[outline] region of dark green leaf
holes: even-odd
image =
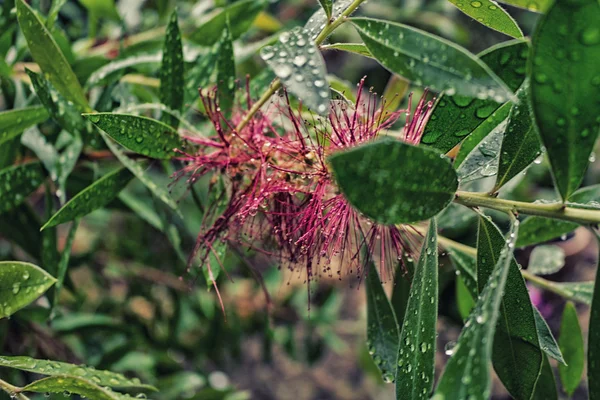
[[[194,103],[195,100],[199,98],[199,89],[206,88],[209,84],[214,71],[217,64],[217,60],[219,55],[219,45],[217,44],[211,48],[211,50],[205,54],[198,56],[192,69],[186,73],[185,94],[186,103]]]
[[[16,0],[17,16],[21,29],[27,41],[32,57],[42,70],[47,78],[65,98],[74,103],[80,111],[88,111],[89,107],[84,92],[70,66],[51,34],[46,28],[34,11],[22,0]]]
[[[554,0],[500,0],[500,2],[523,8],[531,11],[543,13],[551,6]]]
[[[591,303],[588,338],[587,371],[589,396],[590,400],[596,400],[600,399],[600,379],[597,378],[600,376],[600,279],[599,266],[596,270],[595,287],[593,294],[593,298]],[[600,242],[600,233],[595,232],[599,244]],[[600,266],[600,260],[596,264]]]
[[[24,203],[14,208],[9,212],[5,213],[0,213],[0,233],[5,239],[16,243],[19,247],[27,252],[31,256],[39,260],[41,257],[40,248],[41,250],[42,235],[40,232],[41,225],[37,215],[27,203]],[[14,229],[15,226],[19,226],[21,229]]]
[[[332,14],[333,0],[319,0],[319,2],[326,14],[327,18],[331,18]]]
[[[326,115],[329,111],[330,90],[327,83],[325,62],[320,52],[312,41],[308,33],[299,27],[291,31],[282,33],[278,43],[261,49],[261,57],[269,66],[290,92],[302,100],[305,105],[320,115]]]
[[[534,124],[528,97],[529,89],[529,83],[527,79],[517,94],[520,103],[514,105],[511,110],[509,117],[506,131],[502,142],[502,146],[498,168],[498,175],[494,190],[496,191],[501,187],[526,168],[536,159],[541,152],[537,128]]]
[[[385,292],[380,281],[375,264],[371,263],[368,267],[368,274],[366,282],[367,304],[367,344],[368,350],[381,372],[385,382],[392,382],[396,374],[396,359],[400,336],[398,325],[395,315]]]
[[[405,317],[408,301],[412,278],[414,271],[414,260],[410,257],[404,257],[396,269],[395,276],[394,285],[390,301],[399,326],[401,327]]]
[[[458,250],[453,249],[449,254],[456,271],[457,276],[461,277],[465,285],[469,290],[473,298],[477,297],[479,291],[477,281],[477,270],[476,259]]]
[[[491,389],[491,380],[489,366],[492,355],[492,345],[496,328],[500,315],[500,310],[504,289],[512,262],[512,250],[517,229],[513,227],[498,260],[496,265],[478,299],[477,304],[466,322],[457,343],[440,379],[438,386],[432,400],[454,399],[485,400],[490,399]]]
[[[82,217],[110,203],[129,182],[134,177],[127,169],[122,168],[105,175],[77,194],[46,222],[42,229],[48,228],[54,226]]]
[[[500,105],[493,101],[461,96],[450,96],[443,94],[439,99],[433,110],[422,139],[422,143],[435,147],[443,152],[449,151],[487,119]],[[511,90],[516,91],[521,85],[525,76],[525,66],[528,54],[528,42],[523,40],[511,40],[492,47],[477,55],[494,73],[504,81]]]
[[[0,318],[8,317],[34,301],[39,297],[50,287],[55,283],[55,279],[45,271],[35,265],[26,262],[10,261],[0,261]]]
[[[181,111],[184,99],[184,65],[183,50],[180,31],[178,25],[177,13],[175,10],[171,16],[169,24],[167,28],[163,50],[162,65],[159,73],[160,83],[160,102],[173,110],[177,111]],[[168,114],[162,113],[161,121],[168,125],[178,128],[179,121]]]
[[[556,273],[565,265],[565,256],[564,251],[560,247],[552,245],[541,245],[536,247],[531,251],[527,270],[532,273],[538,275],[544,275]]]
[[[563,364],[565,363],[563,356],[557,343],[545,320],[538,310],[538,309],[534,307],[534,314],[537,331],[541,349],[549,356],[553,358],[559,362]],[[540,381],[536,388],[539,387]]]
[[[184,143],[175,130],[169,126],[159,121],[144,117],[128,114],[106,113],[95,113],[93,114],[84,114],[84,117],[88,119],[105,132],[114,140],[128,149],[144,156],[160,159],[169,159],[175,155],[174,149],[179,149],[185,146]]]
[[[544,357],[542,368],[536,387],[532,400],[558,400],[558,396],[555,378],[554,373],[546,355]]]
[[[396,381],[396,399],[429,399],[433,388],[435,367],[436,341],[436,330],[438,303],[438,261],[437,226],[433,217],[430,223],[429,229],[424,241],[420,258],[413,277],[405,318],[402,325],[400,346],[398,351]]]
[[[328,17],[325,11],[321,8],[310,17],[304,27],[304,28],[308,33],[312,42],[316,39],[326,25],[328,20],[334,20],[340,17],[353,2],[355,0],[337,0],[333,2],[331,17]]]
[[[561,322],[559,341],[560,348],[565,359],[566,365],[559,364],[560,378],[565,392],[571,397],[579,385],[582,379],[584,368],[584,361],[585,357],[583,336],[579,322],[577,311],[572,302],[567,302],[564,309]]]
[[[58,375],[42,379],[34,382],[22,388],[23,392],[50,393],[68,393],[77,394],[90,399],[99,400],[119,400],[132,399],[132,397],[112,391],[108,386],[104,387],[98,385],[90,380],[74,376],[62,375]]]
[[[0,144],[1,144],[21,134],[26,129],[31,126],[45,121],[49,116],[45,108],[40,106],[36,106],[27,108],[11,110],[0,112]]]
[[[523,33],[513,18],[502,8],[498,4],[492,0],[463,1],[453,0],[448,0],[459,8],[462,12],[488,27],[512,37],[517,38],[523,37]]]
[[[60,259],[58,263],[58,267],[56,276],[57,280],[55,287],[53,299],[52,304],[53,310],[57,307],[59,299],[59,295],[61,290],[63,286],[68,267],[72,247],[77,229],[79,224],[79,220],[77,218],[72,224],[69,230],[65,244],[61,254]]]
[[[597,115],[597,109],[600,102],[600,75],[597,68],[600,57],[600,32],[597,25],[600,20],[600,3],[596,0],[557,1],[540,20],[533,38],[532,55],[530,62],[531,80],[531,98],[533,110],[542,141],[547,151],[557,189],[565,201],[579,186],[589,163],[588,158],[593,149],[600,130],[600,119]],[[557,39],[561,44],[559,49],[556,45]]]
[[[354,18],[353,22],[368,49],[380,63],[391,71],[410,80],[417,85],[429,87],[436,91],[444,91],[451,95],[455,94],[492,100],[498,103],[502,103],[513,97],[511,90],[480,60],[466,50],[446,40],[417,29],[404,25],[380,20],[361,18]]]
[[[217,93],[219,106],[223,115],[226,120],[230,118],[235,99],[235,85],[236,70],[232,39],[229,23],[227,23],[222,35],[219,46],[217,62]]]
[[[44,173],[40,163],[34,162],[11,167],[0,170],[0,213],[8,211],[22,203],[30,193],[37,189],[44,179]]]
[[[211,46],[218,42],[226,25],[228,16],[231,29],[232,40],[237,39],[251,27],[258,14],[263,10],[267,3],[265,0],[241,0],[230,5],[224,8],[210,19],[204,23],[189,36],[189,39],[200,45],[207,46]]]
[[[504,385],[514,398],[521,399],[529,399],[533,394],[538,377],[542,367],[543,355],[539,347],[539,342],[533,309],[527,288],[516,262],[511,259],[498,325],[494,338],[492,359],[494,368]],[[495,225],[485,217],[480,217],[477,251],[477,271],[479,290],[483,291],[483,285],[488,279],[496,265],[506,244],[506,239]]]
[[[371,219],[386,224],[393,224],[425,220],[435,215],[448,205],[453,198],[458,185],[456,173],[448,161],[435,150],[414,146],[395,140],[381,140],[346,151],[337,153],[329,158],[338,185],[350,203]]]

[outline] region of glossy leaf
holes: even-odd
[[[58,375],[45,378],[34,382],[22,388],[23,392],[50,393],[65,393],[77,394],[83,397],[98,400],[118,400],[133,399],[130,396],[112,391],[108,386],[104,387],[98,385],[92,381],[80,377],[64,375]]]
[[[426,86],[436,91],[444,91],[451,95],[455,94],[492,100],[498,103],[502,103],[513,97],[511,90],[478,58],[464,49],[446,40],[409,26],[380,20],[361,18],[354,18],[352,21],[370,52],[385,67],[391,71],[410,80],[417,85]]]
[[[396,399],[428,399],[433,389],[435,365],[437,312],[438,308],[438,263],[437,226],[434,219],[432,219],[426,236],[424,240],[420,258],[413,277],[405,318],[402,327],[400,346],[398,351],[396,381]]]
[[[211,81],[211,78],[216,67],[219,54],[219,45],[217,44],[211,48],[211,50],[205,54],[198,56],[192,68],[186,73],[185,90],[185,98],[186,103],[191,103],[198,99],[198,93],[199,89],[206,88]]]
[[[565,256],[564,251],[560,247],[552,245],[541,245],[535,247],[531,252],[527,270],[532,273],[538,275],[544,275],[556,273],[565,265]]]
[[[554,0],[500,0],[500,2],[522,8],[532,11],[536,12],[543,13],[553,4]]]
[[[55,283],[55,279],[45,271],[35,265],[29,263],[16,261],[0,261],[0,282],[2,282],[0,289],[0,318],[8,317],[34,301],[39,297],[50,287]]]
[[[460,0],[448,0],[467,15],[484,25],[490,28],[515,38],[523,38],[523,33],[513,18],[501,7],[493,0],[459,1]]]
[[[435,215],[448,205],[453,198],[458,184],[455,172],[447,159],[441,158],[439,153],[430,149],[412,146],[396,140],[381,140],[332,155],[329,160],[333,168],[336,181],[349,202],[368,217],[384,224],[393,224],[425,220]]]
[[[33,125],[43,122],[49,117],[48,113],[44,107],[38,106],[24,108],[11,110],[0,112],[0,144],[4,143],[21,134],[26,129]]]
[[[379,369],[385,382],[391,382],[395,379],[396,371],[396,359],[400,336],[398,325],[394,312],[380,281],[375,264],[371,263],[368,267],[368,274],[366,282],[367,308],[367,344],[368,350]]]
[[[502,143],[498,168],[498,175],[494,190],[496,191],[518,174],[527,168],[538,157],[541,152],[537,128],[534,124],[528,97],[529,89],[529,83],[527,80],[517,93],[519,102],[512,107],[510,113],[506,130]]]
[[[118,194],[129,182],[134,177],[127,169],[122,168],[105,175],[77,194],[51,217],[41,229],[44,229],[64,223],[84,216],[94,211],[103,207],[112,201]]]
[[[565,364],[564,358],[558,344],[545,320],[537,308],[534,307],[534,316],[540,344],[541,349],[549,356],[556,360],[560,363]],[[535,388],[539,387],[540,382],[539,381]]]
[[[493,101],[462,96],[442,94],[439,98],[433,110],[429,121],[425,128],[422,142],[443,152],[449,151],[472,132],[495,112],[500,105]],[[479,54],[478,57],[499,77],[504,81],[511,90],[516,91],[521,85],[525,76],[525,67],[528,54],[528,42],[523,40],[512,40],[492,47]]]
[[[567,199],[579,186],[589,163],[588,158],[593,149],[600,130],[600,120],[597,116],[597,108],[600,101],[600,75],[597,68],[600,57],[600,31],[597,24],[600,19],[600,3],[596,0],[561,1],[556,2],[540,20],[533,38],[531,66],[531,97],[533,110],[542,141],[547,151],[556,186],[563,199]],[[560,48],[555,47],[558,39],[561,44]]]
[[[559,372],[564,391],[571,397],[579,385],[583,377],[585,353],[584,350],[584,342],[576,308],[571,302],[567,302],[564,309],[562,316],[559,339],[559,344],[567,365],[559,365]]]
[[[198,44],[204,46],[211,46],[218,42],[227,23],[227,18],[229,18],[232,40],[237,39],[251,27],[258,14],[265,8],[267,1],[263,0],[241,0],[226,7],[216,14],[209,20],[205,22],[189,36],[189,39]]]
[[[497,323],[499,319],[501,303],[512,260],[512,250],[511,243],[514,247],[514,236],[509,236],[508,243],[506,243],[488,280],[478,299],[477,304],[466,322],[450,359],[446,365],[432,400],[438,400],[460,398],[468,398],[472,400],[487,400],[491,393],[491,380],[489,366],[492,355],[492,346]],[[517,228],[513,227],[510,232],[515,236]]]
[[[555,378],[554,373],[546,355],[543,360],[542,370],[540,374],[532,400],[558,400],[558,396]]]
[[[514,398],[521,399],[529,399],[534,391],[538,376],[542,367],[543,356],[539,346],[539,342],[533,309],[527,288],[516,262],[511,258],[498,325],[494,338],[492,359],[494,368],[504,385]],[[483,291],[483,285],[488,279],[496,265],[506,244],[506,239],[495,225],[485,217],[480,217],[477,247],[477,271],[479,290]]]
[[[32,57],[42,70],[47,78],[65,98],[74,103],[80,111],[84,111],[89,110],[89,106],[83,90],[71,68],[69,63],[64,56],[51,34],[47,29],[39,18],[26,2],[22,0],[16,0],[17,16],[21,30],[27,41]]]
[[[159,94],[161,103],[173,110],[177,111],[181,111],[184,99],[184,63],[182,42],[178,24],[177,12],[173,10],[167,29],[163,49],[162,64],[159,72],[160,84]],[[170,126],[177,128],[179,121],[168,114],[164,113],[161,117],[161,121]]]
[[[160,159],[167,159],[172,158],[175,154],[174,149],[185,147],[184,143],[175,130],[162,122],[145,117],[127,114],[107,113],[96,113],[92,114],[84,114],[84,117],[88,119],[98,127],[108,134],[111,138],[123,146],[130,150],[148,157]]]
[[[44,173],[40,163],[34,162],[11,167],[0,170],[0,213],[8,211],[22,203],[30,193],[37,189],[44,179]]]
[[[588,337],[587,370],[588,391],[590,400],[596,400],[600,399],[600,381],[597,376],[600,376],[600,276],[599,269],[597,266],[595,282],[593,293],[593,298],[590,303],[591,304],[589,324]],[[600,242],[600,232],[595,232],[599,244]],[[600,267],[600,259],[596,265]]]
[[[218,103],[225,119],[229,119],[231,115],[233,106],[235,101],[235,93],[236,85],[235,80],[236,74],[236,70],[234,54],[230,25],[228,23],[223,31],[219,46],[217,61],[217,89]]]
[[[304,28],[308,33],[312,42],[316,39],[323,29],[327,23],[327,21],[332,19],[334,20],[340,17],[348,7],[351,5],[354,0],[335,0],[333,2],[331,16],[327,15],[324,9],[321,8],[310,17],[304,27]]]
[[[297,28],[291,31],[282,33],[277,44],[261,49],[261,58],[265,61],[288,90],[302,101],[308,107],[313,111],[321,115],[326,115],[329,111],[330,92],[327,82],[327,73],[324,59],[320,52],[312,41],[307,31]]]

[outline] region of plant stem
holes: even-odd
[[[455,202],[470,207],[484,207],[508,213],[523,214],[539,216],[563,220],[584,224],[600,224],[600,211],[569,207],[561,203],[540,204],[509,200],[496,198],[486,194],[460,191],[455,194]]]
[[[239,124],[236,126],[235,130],[239,131],[245,127],[252,118],[271,97],[275,92],[281,88],[282,84],[280,80],[276,78],[271,83],[268,89],[263,94],[257,102],[255,102]],[[365,0],[354,0],[342,14],[332,22],[328,22],[315,40],[315,44],[318,46],[338,27],[345,22],[347,19]]]
[[[1,389],[7,393],[13,398],[19,400],[30,400],[26,396],[21,393],[20,393],[22,389],[18,387],[12,385],[5,381],[1,379],[0,380],[0,389]]]

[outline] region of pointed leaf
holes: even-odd
[[[322,49],[331,50],[339,50],[352,53],[371,58],[373,58],[373,56],[365,45],[361,43],[335,43],[321,46]]]
[[[560,348],[565,358],[566,365],[559,364],[560,378],[565,392],[571,397],[579,385],[583,377],[585,353],[584,352],[584,342],[576,308],[572,302],[567,302],[564,309],[561,322],[559,341]]]
[[[565,361],[561,352],[558,344],[545,320],[537,308],[534,307],[534,313],[535,321],[541,348],[547,355],[553,358],[559,362],[565,365]],[[536,390],[539,386],[540,382],[537,383]]]
[[[84,114],[84,117],[88,119],[98,127],[108,134],[111,138],[123,146],[130,150],[148,157],[160,159],[167,159],[171,158],[176,154],[173,149],[179,149],[186,146],[175,130],[169,126],[159,121],[145,117],[127,114],[109,113],[95,113],[93,114]]]
[[[35,162],[11,167],[0,170],[0,213],[8,211],[17,206],[25,200],[30,193],[37,189],[44,179],[44,172],[40,163]]]
[[[475,305],[475,302],[466,285],[462,277],[457,275],[456,280],[455,291],[457,307],[460,315],[463,320],[466,320],[471,312]]]
[[[52,301],[52,307],[54,311],[58,304],[60,292],[63,286],[67,271],[71,253],[71,250],[79,223],[77,218],[72,224],[69,230],[66,240],[65,245],[62,251],[58,265],[57,272],[56,276],[57,280]]]
[[[89,106],[83,90],[71,68],[69,63],[64,56],[51,34],[46,28],[39,18],[26,2],[22,0],[16,0],[17,17],[22,31],[27,41],[32,57],[42,70],[47,78],[65,98],[74,103],[80,111],[85,111],[89,110]]]
[[[55,283],[55,279],[45,271],[35,265],[26,262],[10,261],[0,261],[0,318],[9,317],[17,311],[31,303],[39,297],[50,287]]]
[[[447,206],[454,197],[458,183],[455,172],[447,159],[441,158],[439,153],[431,149],[417,147],[395,140],[382,140],[364,145],[343,152],[338,152],[329,158],[338,185],[350,203],[370,218],[384,224],[392,224],[419,221],[429,219]]]
[[[219,56],[219,45],[217,44],[211,48],[211,49],[208,53],[198,56],[194,64],[196,64],[186,73],[185,92],[185,103],[192,103],[199,98],[199,89],[206,88],[210,82],[217,64],[217,60]]]
[[[80,395],[80,396],[96,400],[117,400],[134,399],[130,396],[112,391],[108,386],[104,387],[98,385],[90,380],[74,376],[62,375],[58,375],[42,379],[34,382],[22,388],[22,392],[51,393],[64,393],[66,392]]]
[[[333,0],[319,0],[319,2],[325,13],[328,19],[330,19],[332,15]]]
[[[297,28],[291,31],[282,33],[279,38],[279,42],[272,46],[264,47],[261,51],[261,57],[269,66],[290,92],[296,96],[308,107],[313,111],[321,115],[327,115],[329,108],[330,93],[326,78],[327,73],[324,59],[320,52],[312,41],[307,31]]]
[[[600,379],[597,378],[600,376],[600,272],[600,268],[597,266],[596,271],[595,286],[591,303],[589,326],[588,339],[587,370],[589,400],[596,400],[600,399]],[[595,232],[599,244],[600,242],[600,233]],[[596,265],[600,266],[600,259]]]
[[[48,113],[44,107],[38,106],[24,108],[11,110],[0,112],[0,144],[4,143],[21,134],[26,129],[33,125],[35,125],[44,121],[49,117]]]
[[[531,81],[531,98],[534,116],[541,135],[541,139],[547,151],[556,187],[565,201],[579,186],[589,163],[588,158],[593,149],[600,130],[600,120],[597,116],[597,108],[600,101],[600,75],[597,68],[600,57],[600,31],[597,24],[600,19],[600,3],[596,0],[581,0],[577,1],[557,0],[539,22],[532,43],[532,56],[530,61]],[[561,44],[560,49],[556,48],[557,39]]]
[[[500,0],[500,2],[522,8],[532,11],[542,13],[546,12],[548,8],[553,4],[553,0],[533,0],[535,1],[529,0]]]
[[[230,118],[235,99],[235,84],[236,70],[232,39],[229,23],[227,23],[222,35],[219,46],[217,62],[217,93],[219,106],[226,120]]]
[[[523,33],[513,18],[501,7],[494,0],[461,1],[456,0],[448,0],[463,12],[484,25],[490,28],[515,38],[523,38]]]
[[[412,282],[405,318],[403,323],[399,350],[398,351],[396,381],[396,399],[429,399],[433,388],[435,365],[436,343],[436,330],[438,303],[438,265],[437,226],[433,217],[430,223],[428,233],[424,240],[420,258]]]
[[[414,272],[414,263],[413,259],[409,257],[405,257],[398,266],[395,273],[394,285],[390,302],[394,311],[399,327],[401,327],[405,317],[406,311],[412,279]]]
[[[492,100],[498,103],[502,103],[513,97],[511,90],[478,58],[464,49],[446,40],[409,26],[385,21],[363,18],[354,18],[352,21],[369,50],[382,65],[391,71],[410,80],[417,85],[429,87],[438,92],[445,91],[451,95],[455,94]]]
[[[167,28],[163,50],[162,64],[159,72],[160,84],[160,102],[171,109],[177,111],[181,111],[184,99],[184,65],[183,50],[180,31],[178,25],[177,13],[175,9],[172,14]],[[162,113],[161,121],[170,126],[177,128],[179,121],[168,114]]]
[[[544,359],[541,373],[540,374],[532,400],[558,400],[558,396],[555,378],[554,373],[546,355]]]
[[[312,42],[316,39],[326,25],[328,20],[334,20],[340,17],[353,2],[355,0],[335,0],[333,2],[331,15],[329,18],[324,9],[320,9],[311,16],[308,20],[304,27],[304,28],[308,33]]]
[[[134,177],[127,169],[122,168],[105,175],[83,190],[76,195],[51,217],[42,228],[43,229],[58,225],[84,216],[110,203],[129,182]]]

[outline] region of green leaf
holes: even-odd
[[[321,8],[310,17],[304,27],[304,28],[308,33],[312,41],[314,41],[322,31],[328,20],[334,20],[340,17],[348,7],[352,4],[354,0],[337,0],[333,2],[331,17],[328,17],[325,11]]]
[[[64,375],[86,379],[91,381],[99,385],[120,388],[140,388],[156,390],[153,386],[149,385],[143,384],[137,379],[129,379],[121,374],[104,370],[99,370],[82,365],[72,364],[61,362],[37,359],[23,356],[0,356],[0,367],[5,367],[38,374],[51,376]]]
[[[439,97],[423,134],[422,142],[443,152],[449,151],[472,132],[498,109],[500,105],[493,101],[461,96],[450,96],[444,94]],[[499,77],[506,83],[511,90],[516,91],[521,85],[525,76],[525,67],[528,54],[528,42],[523,40],[511,40],[492,47],[479,54],[478,57]]]
[[[514,38],[523,38],[523,33],[513,18],[502,8],[498,4],[492,0],[461,1],[455,0],[448,0],[464,13],[486,26],[497,31],[505,34]]]
[[[311,39],[308,33],[299,27],[291,31],[282,33],[278,43],[261,49],[261,57],[268,65],[289,91],[296,96],[308,107],[320,115],[327,115],[329,111],[330,92],[327,82],[327,73],[324,59],[321,53]]]
[[[76,219],[71,226],[68,233],[65,244],[58,263],[57,273],[56,276],[57,280],[55,288],[52,303],[53,312],[55,310],[58,304],[60,292],[63,286],[68,267],[72,247],[77,229],[80,221]]]
[[[92,13],[94,18],[99,18],[99,17],[111,19],[115,21],[120,21],[120,17],[117,9],[115,5],[115,0],[80,0],[81,4],[85,7]]]
[[[336,43],[332,44],[324,45],[323,44],[322,49],[331,50],[339,50],[352,53],[371,58],[373,58],[373,56],[369,50],[364,44],[360,43]]]
[[[17,244],[22,249],[34,258],[39,260],[41,256],[40,250],[41,250],[42,235],[40,232],[40,222],[37,215],[27,203],[23,203],[14,208],[9,212],[0,214],[0,234],[7,240]],[[19,226],[21,229],[14,229],[15,226]]]
[[[0,112],[0,144],[4,143],[21,134],[26,129],[31,126],[45,121],[49,116],[45,108],[40,106],[35,106],[24,108],[11,110]]]
[[[469,398],[469,400],[487,400],[491,393],[491,380],[489,366],[492,355],[492,346],[497,323],[500,316],[500,307],[512,260],[512,250],[517,227],[513,226],[509,234],[509,238],[502,251],[496,265],[479,297],[476,305],[465,324],[451,357],[445,367],[432,400],[455,399]]]
[[[192,69],[188,71],[186,75],[185,98],[186,103],[192,103],[199,98],[199,89],[206,88],[209,84],[214,71],[217,64],[217,60],[219,56],[219,45],[217,44],[211,48],[211,49],[208,53],[198,56]]]
[[[558,400],[558,396],[555,378],[554,373],[546,355],[544,357],[542,368],[534,394],[531,400]]]
[[[227,17],[229,18],[232,40],[237,39],[250,28],[258,15],[265,7],[267,3],[265,0],[241,0],[230,5],[224,8],[210,19],[204,23],[189,36],[190,40],[202,46],[211,46],[218,42],[227,23]]]
[[[401,327],[405,317],[406,311],[412,279],[414,272],[414,260],[410,257],[403,257],[402,261],[399,263],[394,276],[395,277],[393,290],[390,301],[399,326]]]
[[[516,95],[520,101],[512,107],[509,117],[506,131],[502,143],[498,168],[498,175],[494,190],[495,192],[501,187],[526,168],[538,157],[541,152],[537,128],[534,124],[528,97],[529,89],[529,83],[527,79]]]
[[[571,396],[578,387],[582,379],[584,370],[584,361],[585,357],[583,336],[579,322],[577,311],[572,302],[567,302],[564,309],[561,322],[559,341],[560,348],[565,357],[566,365],[559,364],[559,372],[564,391]]]
[[[504,385],[514,398],[521,399],[529,399],[533,394],[538,377],[542,367],[542,353],[539,347],[539,342],[533,309],[528,291],[516,261],[511,258],[498,325],[494,338],[492,359],[494,368]],[[506,244],[506,240],[498,228],[489,220],[485,216],[480,218],[477,246],[477,279],[480,291],[494,269]]]
[[[142,55],[137,55],[110,62],[92,73],[88,79],[85,86],[89,88],[106,84],[110,82],[121,73],[128,68],[141,65],[160,63],[162,59],[161,54],[144,54]]]
[[[368,350],[380,370],[385,382],[393,382],[396,374],[396,359],[400,337],[398,325],[394,312],[380,281],[375,264],[371,262],[368,268],[368,275],[366,281],[367,309],[367,344]]]
[[[597,25],[600,20],[600,3],[596,0],[561,0],[556,2],[540,20],[532,41],[532,55],[530,62],[532,108],[542,141],[547,151],[556,187],[565,201],[579,186],[589,163],[588,158],[593,149],[600,130],[600,120],[597,116],[597,108],[600,101],[600,75],[597,68],[600,57],[600,32]],[[555,47],[558,39],[561,44],[560,48]]]
[[[595,282],[591,304],[589,325],[588,338],[587,370],[588,386],[589,396],[590,400],[596,400],[600,399],[600,379],[597,378],[600,376],[600,274],[597,266]],[[599,244],[600,242],[600,233],[595,232]],[[596,265],[600,266],[600,259]]]
[[[565,256],[564,251],[560,247],[552,245],[542,245],[540,246],[536,246],[531,252],[527,270],[532,273],[538,275],[544,275],[556,273],[565,265]]]
[[[46,22],[46,26],[48,30],[52,30],[52,26],[53,27],[55,22],[58,17],[60,10],[64,5],[67,1],[68,0],[53,0],[52,5],[48,13],[48,16]]]
[[[332,15],[333,0],[319,0],[319,2],[325,13],[328,19],[330,19]]]
[[[217,62],[217,94],[219,106],[225,119],[229,119],[231,115],[235,100],[235,85],[236,70],[231,31],[228,23],[223,31],[219,46]]]
[[[492,100],[498,103],[502,103],[514,97],[512,92],[501,79],[497,76],[479,59],[465,49],[446,40],[417,29],[405,25],[379,20],[355,17],[352,21],[370,52],[385,67],[391,71],[410,80],[418,86],[426,86],[436,91],[444,91],[451,95],[455,94]]]
[[[565,365],[565,361],[558,345],[544,318],[540,313],[538,309],[534,307],[534,316],[539,340],[541,348],[547,355],[553,358],[559,362]],[[540,382],[539,381],[535,388],[539,387]]]
[[[466,285],[462,277],[458,276],[456,278],[455,291],[457,307],[460,315],[463,320],[466,320],[475,305],[475,302]]]
[[[55,279],[45,271],[35,265],[26,262],[10,261],[0,261],[0,318],[9,317],[17,311],[31,303],[39,297],[50,287],[55,283]]]
[[[82,88],[71,68],[69,63],[64,56],[51,34],[46,28],[42,22],[29,5],[22,0],[16,0],[17,17],[19,24],[27,42],[32,56],[35,61],[40,67],[46,77],[66,99],[73,102],[78,107],[80,111],[87,111],[90,109]]]
[[[436,329],[438,305],[438,261],[437,226],[434,217],[430,223],[429,229],[424,241],[419,262],[415,270],[411,288],[398,351],[396,379],[396,399],[428,399],[433,389],[435,366],[436,342]]]
[[[340,188],[350,203],[368,217],[383,224],[393,224],[426,220],[437,214],[453,200],[458,184],[456,174],[450,163],[435,150],[414,146],[395,140],[381,140],[376,142],[363,145],[350,150],[333,154],[329,159],[334,171],[335,178]]]
[[[183,50],[180,31],[178,25],[177,12],[173,11],[167,28],[163,50],[162,64],[159,72],[160,84],[160,102],[173,110],[177,111],[181,111],[184,99],[184,65]],[[168,114],[162,113],[161,121],[170,126],[177,128],[179,121]]]
[[[122,168],[105,175],[77,194],[51,217],[41,229],[44,229],[58,225],[84,216],[110,203],[129,182],[134,177],[127,169]]]
[[[7,168],[0,170],[0,214],[10,210],[23,202],[30,193],[37,189],[44,179],[44,173],[39,162],[34,162]]]
[[[522,8],[532,11],[536,12],[543,13],[553,4],[554,0],[500,0],[500,2]]]
[[[51,393],[68,393],[77,394],[90,399],[99,400],[118,400],[133,399],[132,397],[112,391],[108,386],[104,387],[100,386],[89,380],[74,376],[62,375],[58,375],[45,378],[34,382],[22,388],[22,392]]]
[[[137,153],[148,157],[160,159],[167,159],[171,158],[175,155],[174,148],[175,150],[186,146],[175,130],[168,125],[156,120],[145,117],[127,114],[107,113],[94,113],[92,114],[84,114],[84,117],[88,119],[98,127],[108,134],[111,138],[126,148]]]

